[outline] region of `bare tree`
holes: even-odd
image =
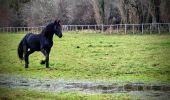
[[[93,8],[95,20],[97,24],[102,24],[103,20],[102,21],[102,17],[100,13],[100,12],[99,8],[100,10],[99,5],[99,1],[97,0],[91,0],[91,4],[93,5]]]
[[[18,26],[23,26],[27,25],[28,26],[43,25],[57,18],[61,20],[64,24],[106,24],[133,23],[147,23],[166,22],[170,22],[170,13],[169,15],[170,9],[170,4],[169,0],[47,0],[0,0],[0,8],[1,6],[0,13],[0,25],[3,26],[13,25]]]
[[[55,17],[56,19],[57,11],[55,7],[57,7],[53,5],[57,4],[53,1],[55,0],[48,0],[50,1],[42,0],[32,0],[32,1],[26,4],[22,9],[22,14],[24,19],[27,24],[28,22],[28,26],[43,25],[41,24],[48,23],[50,21],[54,20]]]
[[[169,0],[161,0],[160,9],[160,18],[162,22],[170,22],[170,4]]]
[[[69,19],[71,18],[69,14],[70,10],[69,7],[70,9],[70,5],[69,5],[67,0],[59,0],[57,8],[57,15],[56,13],[57,18],[61,20],[61,22],[65,24],[69,24]]]

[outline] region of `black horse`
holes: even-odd
[[[25,59],[25,68],[28,68],[29,60],[29,55],[33,53],[35,51],[40,51],[44,54],[45,58],[45,60],[43,60],[42,59],[41,64],[46,64],[46,68],[49,68],[49,56],[51,48],[53,45],[53,38],[54,32],[60,39],[62,36],[62,29],[60,23],[60,21],[59,20],[55,20],[55,21],[49,24],[44,28],[40,34],[36,34],[30,33],[26,34],[24,38],[23,38],[19,44],[18,49],[18,55],[21,60]]]

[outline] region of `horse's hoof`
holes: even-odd
[[[25,65],[25,68],[28,68],[28,65]]]
[[[46,66],[47,69],[51,67],[47,66]]]
[[[40,63],[41,65],[45,64],[45,61],[43,59]]]

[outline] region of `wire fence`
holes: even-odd
[[[161,34],[166,33],[170,34],[170,23],[148,23],[146,24],[123,24],[107,25],[63,25],[62,28],[63,31],[81,31],[86,32],[93,31],[101,33],[114,34]],[[0,32],[3,33],[31,33],[40,33],[43,29],[46,26],[41,26],[37,27],[0,27]]]

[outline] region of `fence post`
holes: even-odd
[[[74,25],[71,25],[71,30],[74,31],[75,31],[75,29]]]
[[[3,32],[5,32],[5,27],[3,27]]]
[[[32,29],[33,33],[35,33],[35,28],[33,26]]]
[[[31,27],[32,33],[34,33],[35,29],[34,31],[34,27]]]
[[[62,25],[62,31],[65,31],[66,29],[65,25],[64,28]],[[38,29],[39,34],[41,31],[39,26]]]
[[[7,31],[8,34],[8,31],[9,27],[6,27]]]
[[[142,23],[142,35],[144,32],[144,25]]]
[[[3,31],[6,32],[6,27],[5,28],[4,26]]]
[[[32,27],[29,27],[29,31],[32,32]]]
[[[75,31],[77,31],[77,25],[75,25]]]
[[[63,33],[66,29],[65,25],[62,25],[62,31]],[[38,31],[40,34],[39,28],[38,26]]]
[[[40,33],[38,31],[38,27],[36,27],[35,31],[36,29],[36,33]],[[62,31],[62,28],[61,29]]]
[[[95,26],[95,32],[96,30],[96,24]]]
[[[67,25],[63,25],[65,26],[64,29],[66,31],[68,31],[68,26]]]
[[[75,25],[75,31],[77,31],[77,25]]]
[[[102,25],[102,34],[103,32],[103,23]]]
[[[158,24],[158,32],[160,35],[160,24]]]
[[[125,35],[127,32],[127,25],[125,23]]]
[[[34,33],[34,28],[32,26],[31,29],[32,33]]]
[[[73,25],[73,31],[76,31],[76,25]]]
[[[110,35],[111,33],[111,24],[110,26]]]
[[[9,32],[11,32],[11,27],[9,27]]]
[[[29,27],[27,27],[27,33],[29,33]]]
[[[133,35],[134,33],[134,23],[133,25]]]
[[[71,31],[71,25],[69,25],[68,28],[69,31]]]
[[[170,32],[170,23],[168,24],[169,28],[169,34]]]
[[[74,30],[73,28],[74,28],[71,24],[70,27],[71,31],[75,31]]]
[[[10,29],[12,33],[13,31],[11,26],[11,29]]]
[[[150,35],[152,32],[151,27],[151,23],[150,26]]]
[[[38,31],[38,27],[35,27],[35,28],[36,33],[40,33]],[[62,31],[62,28],[61,29]]]
[[[29,27],[29,33],[31,33],[32,29],[33,28]]]
[[[83,24],[82,26],[82,32],[83,30]]]
[[[16,27],[17,29],[17,34],[18,32],[18,27]]]
[[[11,32],[11,27],[9,27],[9,32]]]
[[[26,33],[25,28],[24,26],[24,33]]]
[[[119,28],[117,23],[117,33],[119,33]]]

